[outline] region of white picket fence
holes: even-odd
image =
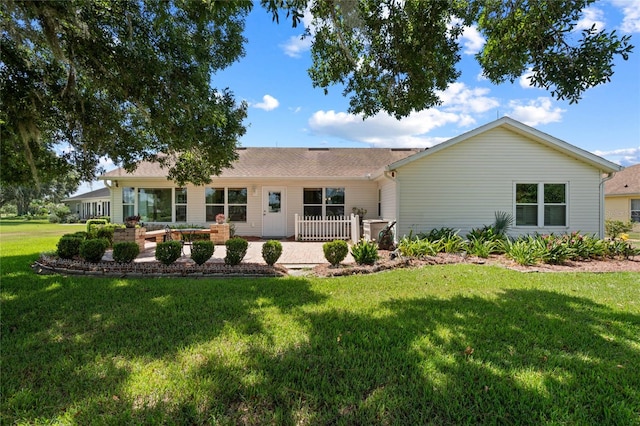
[[[345,240],[350,240],[356,244],[360,240],[359,216],[352,214],[348,217],[340,216],[330,216],[326,217],[318,216],[302,216],[295,214],[295,236],[298,241],[330,241],[338,239]]]

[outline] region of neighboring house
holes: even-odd
[[[629,167],[617,173],[609,180],[605,182],[605,202],[606,218],[626,222],[630,220],[636,223],[636,228],[640,222],[640,163]]]
[[[107,216],[111,216],[111,196],[109,188],[104,187],[100,189],[77,195],[63,200],[63,203],[67,205],[70,209],[71,213],[77,214],[80,220],[84,220],[97,217]]]
[[[214,177],[210,185],[179,188],[166,178],[166,172],[158,164],[142,162],[132,174],[120,168],[100,176],[111,189],[112,221],[121,223],[126,216],[140,214],[144,222],[203,224],[214,223],[216,214],[223,213],[235,224],[237,235],[268,237],[294,236],[294,216],[348,215],[356,208],[368,210],[365,219],[397,220],[396,236],[443,227],[459,228],[463,237],[470,229],[493,223],[496,211],[511,213],[516,220],[510,234],[583,232],[603,234],[604,202],[603,177],[620,170],[620,166],[509,118],[504,117],[429,149],[350,148],[240,148],[233,167]]]

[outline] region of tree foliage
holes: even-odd
[[[311,50],[313,62],[309,72],[314,85],[327,91],[329,86],[337,84],[344,85],[344,95],[350,98],[350,112],[371,116],[382,110],[399,118],[440,104],[438,92],[444,90],[461,75],[457,67],[460,58],[460,39],[465,26],[475,25],[487,42],[476,57],[485,75],[492,83],[512,82],[531,70],[531,85],[549,90],[556,99],[577,102],[587,89],[609,81],[613,73],[613,61],[618,55],[626,60],[633,47],[628,36],[619,37],[615,31],[598,30],[594,27],[577,32],[577,26],[583,10],[596,0],[453,0],[449,1],[427,0],[317,0],[308,3],[314,20],[306,35],[314,38]],[[307,0],[263,2],[269,7],[306,7]]]
[[[2,183],[38,182],[66,168],[74,168],[82,179],[91,179],[99,170],[99,161],[104,155],[131,171],[140,159],[161,161],[171,167],[171,177],[180,182],[202,183],[235,160],[235,141],[245,132],[242,122],[246,115],[246,104],[236,104],[230,91],[210,87],[211,75],[243,56],[244,18],[251,7],[250,3],[202,1],[113,0],[10,1],[1,3],[3,53],[0,68],[3,147],[2,166]],[[21,155],[4,157],[5,151],[12,149]]]
[[[168,177],[179,183],[205,184],[236,159],[236,142],[245,132],[246,104],[236,102],[230,90],[212,87],[212,76],[244,55],[244,24],[252,2],[201,0],[72,0],[24,1],[8,0],[0,3],[2,58],[0,62],[0,129],[2,136],[0,183],[34,186],[73,171],[83,180],[91,180],[100,170],[100,158],[107,157],[131,172],[139,160],[159,161],[168,167]],[[308,11],[314,16],[306,35],[313,38],[309,73],[314,86],[327,90],[331,85],[341,85],[350,102],[349,112],[371,116],[382,110],[399,118],[440,104],[439,93],[459,77],[461,38],[465,26],[475,25],[487,42],[476,57],[491,82],[514,81],[530,69],[532,85],[549,90],[555,98],[577,102],[588,88],[610,81],[616,57],[626,59],[631,51],[630,37],[594,28],[576,31],[583,10],[595,0],[261,0],[262,5],[278,23],[283,14],[296,27]]]

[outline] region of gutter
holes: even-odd
[[[599,230],[599,234],[600,239],[605,239],[605,228],[604,224],[605,220],[604,184],[604,183],[613,178],[616,172],[609,172],[605,177],[601,178],[599,186]]]

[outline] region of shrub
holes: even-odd
[[[224,261],[228,265],[239,265],[245,256],[248,246],[248,242],[244,239],[239,237],[231,238],[225,242],[226,250],[227,250]]]
[[[50,214],[48,217],[49,224],[50,223],[59,223],[61,222],[61,218],[55,214]]]
[[[630,221],[626,223],[618,220],[606,219],[605,222],[605,231],[607,235],[612,239],[619,238],[620,234],[627,233],[631,231],[634,225]]]
[[[114,232],[116,228],[122,228],[122,225],[112,224],[107,224],[107,225],[100,227],[95,228],[95,234],[97,238],[103,238],[109,241],[109,246],[113,245]]]
[[[331,242],[327,242],[323,244],[323,249],[324,255],[327,261],[333,266],[337,266],[345,259],[347,255],[349,250],[348,245],[346,241],[340,240],[335,240]]]
[[[80,257],[89,262],[96,263],[101,261],[103,257],[108,246],[108,241],[105,239],[88,239],[81,242],[79,249],[79,253]]]
[[[488,258],[491,253],[498,251],[499,241],[485,240],[473,238],[467,242],[467,252],[468,254],[482,258]]]
[[[549,264],[561,264],[572,257],[571,250],[562,238],[552,235],[547,235],[539,237],[542,246],[541,257],[542,261]]]
[[[279,241],[275,240],[269,240],[263,244],[262,249],[262,256],[267,265],[272,266],[275,264],[280,257],[282,253],[282,245]]]
[[[201,265],[211,258],[214,252],[215,247],[213,242],[209,240],[205,241],[196,241],[192,243],[191,254],[191,258],[197,265]]]
[[[140,253],[140,247],[135,243],[131,241],[126,241],[119,243],[115,243],[113,246],[113,261],[120,263],[131,263]]]
[[[405,237],[398,243],[398,249],[403,256],[409,257],[413,257],[436,256],[441,250],[442,244],[442,240],[431,241],[427,239],[413,239],[410,237]]]
[[[508,240],[504,244],[506,256],[510,258],[520,265],[527,266],[534,265],[540,261],[544,248],[541,245],[539,240],[533,237],[528,237],[526,238],[521,238],[512,242]]]
[[[373,265],[379,258],[379,256],[376,243],[371,241],[371,242],[361,239],[357,244],[352,247],[351,252],[353,257],[356,262],[361,265]]]
[[[428,234],[422,233],[417,235],[419,239],[426,239],[432,242],[435,241],[440,240],[444,238],[450,238],[456,235],[459,232],[451,228],[444,227],[437,229],[432,229]]]
[[[169,265],[176,261],[181,255],[182,251],[182,246],[181,242],[177,241],[167,241],[156,244],[155,258],[161,263],[165,265]]]
[[[57,244],[57,250],[58,256],[64,259],[71,259],[79,254],[80,245],[85,239],[84,237],[79,235],[73,234],[64,234],[60,239]]]
[[[91,229],[93,226],[94,225],[101,225],[103,226],[107,224],[107,220],[105,219],[90,219],[86,221],[86,229],[88,233],[91,233]]]

